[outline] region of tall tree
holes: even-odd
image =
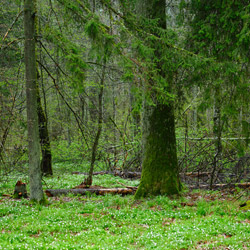
[[[24,0],[24,21],[25,43],[25,58],[26,80],[26,94],[27,116],[28,134],[28,138],[29,146],[28,144],[29,154],[29,166],[30,188],[30,196],[31,200],[38,202],[43,202],[44,198],[44,194],[42,188],[41,176],[40,159],[39,134],[38,124],[37,105],[37,82],[36,59],[36,0]]]
[[[42,152],[41,167],[42,175],[49,176],[49,175],[53,176],[52,163],[52,157],[50,140],[48,127],[48,123],[46,105],[46,98],[44,86],[44,80],[43,69],[41,65],[40,68],[40,73],[38,67],[37,68],[37,101],[37,105],[39,132],[41,151]],[[37,49],[37,53],[38,59],[40,63],[43,63],[43,58],[42,41],[40,41],[40,43]],[[42,104],[39,86],[39,82],[41,84],[44,104],[44,109]],[[39,28],[37,33],[41,34],[40,30],[41,28],[40,19],[38,24]],[[42,34],[38,36],[42,37]]]
[[[85,183],[87,186],[91,186],[92,184],[92,180],[93,176],[94,166],[96,159],[97,151],[100,138],[103,126],[103,97],[105,81],[106,65],[106,53],[104,53],[103,65],[102,70],[100,82],[100,91],[98,97],[98,125],[97,130],[92,147],[91,162],[89,172],[89,174],[85,181]]]
[[[237,121],[241,121],[242,125],[248,122],[240,119],[239,118],[240,111],[242,103],[238,100],[249,98],[248,89],[250,83],[247,83],[249,64],[249,54],[250,38],[249,34],[250,24],[249,14],[250,8],[249,1],[241,1],[227,0],[223,1],[217,0],[212,1],[198,0],[190,0],[187,5],[184,5],[186,10],[190,10],[190,16],[189,24],[191,29],[188,35],[188,43],[195,52],[216,59],[212,65],[212,83],[208,87],[214,91],[214,122],[215,148],[216,154],[215,158],[218,158],[222,151],[222,144],[220,138],[222,134],[223,124],[228,122],[228,116],[232,121],[233,116]]]
[[[37,86],[37,103],[38,111],[37,109],[38,117],[39,133],[41,149],[42,153],[41,168],[42,174],[46,176],[53,175],[52,164],[52,158],[50,142],[48,127],[47,118],[42,106],[39,88],[38,84]]]
[[[164,48],[162,49],[163,44],[153,41],[150,45],[154,50],[154,57],[155,69],[158,73],[158,77],[149,76],[148,80],[151,86],[150,95],[154,104],[150,104],[147,100],[144,101],[143,122],[143,154],[142,175],[140,184],[135,196],[137,198],[143,197],[149,195],[167,195],[178,194],[181,187],[179,177],[176,147],[175,126],[174,109],[173,102],[169,99],[162,102],[159,97],[157,92],[156,87],[159,82],[162,82],[165,91],[170,92],[173,82],[173,78],[171,72],[167,72],[163,65]],[[149,23],[153,23],[153,21],[157,20],[157,28],[166,30],[166,0],[138,0],[138,9],[143,18]],[[160,36],[158,32],[154,32],[154,36]]]

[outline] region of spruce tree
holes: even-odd
[[[149,195],[167,195],[178,194],[181,188],[179,176],[176,148],[175,123],[173,99],[167,98],[164,102],[160,99],[156,89],[160,82],[162,83],[165,92],[171,93],[171,90],[173,82],[173,76],[172,72],[166,70],[164,66],[163,58],[166,51],[163,44],[162,43],[154,41],[148,45],[154,50],[154,55],[155,71],[157,71],[157,77],[153,77],[150,73],[147,79],[151,89],[150,92],[150,102],[146,97],[144,101],[143,120],[143,137],[142,141],[143,147],[143,152],[142,175],[140,184],[135,196],[137,198],[143,197]],[[150,23],[154,20],[157,20],[157,28],[164,30],[166,30],[166,4],[165,0],[156,0],[152,1],[148,0],[138,1],[138,11],[144,20]],[[148,96],[146,83],[144,84],[145,92],[145,97]],[[154,34],[157,38],[160,36],[158,32],[154,30]]]

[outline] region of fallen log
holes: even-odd
[[[126,172],[127,171],[121,171],[117,170],[113,172],[107,171],[94,172],[93,175],[100,175],[109,174],[123,178],[133,179],[138,178],[138,179],[141,178],[141,172],[134,172],[130,171]],[[180,173],[181,176],[193,177],[203,177],[211,175],[211,172],[186,172],[184,173]],[[73,174],[82,175],[87,175],[89,174],[85,172],[81,172],[75,171],[71,173]]]
[[[113,172],[107,171],[94,172],[93,175],[99,175],[110,174],[116,176],[118,176],[122,178],[134,179],[137,178],[139,179],[141,176],[141,172],[134,172],[128,171],[130,172],[116,170],[116,171]],[[83,175],[87,175],[89,174],[85,172],[81,172],[76,171],[72,172],[72,174]]]
[[[211,174],[211,172],[187,172],[183,173],[180,173],[181,176],[193,177],[193,178],[197,177],[201,177],[210,176]]]
[[[127,172],[117,171],[113,173],[115,174],[113,175],[118,176],[122,178],[134,179],[137,178],[137,179],[141,178],[141,172],[129,172],[131,171]]]
[[[93,175],[99,175],[110,174],[114,174],[112,172],[106,171],[102,171],[98,172],[93,172]],[[87,175],[89,174],[85,172],[81,172],[76,171],[72,172],[72,174],[83,175]]]
[[[250,188],[250,182],[245,182],[247,183],[237,183],[221,184],[214,184],[212,185],[212,189],[222,189],[233,188],[237,187],[247,189],[245,188]],[[206,185],[202,184],[203,185],[190,185],[189,188],[195,188],[206,189],[210,189],[210,185]]]
[[[117,183],[127,188],[132,189],[136,191],[137,189],[137,187],[129,186],[126,185],[120,182],[116,181]]]
[[[85,195],[88,193],[93,193],[97,195],[114,194],[121,194],[122,196],[130,194],[135,194],[133,193],[137,190],[134,188],[93,188],[89,188],[68,189],[49,189],[45,190],[46,195],[49,197],[53,197],[57,196],[66,195],[70,193],[72,194],[79,195]]]
[[[84,188],[66,189],[49,189],[45,190],[46,195],[49,197],[53,197],[57,196],[66,195],[70,193],[72,194],[79,195],[85,195],[88,193],[93,193],[97,195],[114,194],[121,194],[122,196],[130,194],[134,194],[137,189],[137,187],[119,188],[105,188],[92,187],[88,188]],[[222,189],[238,187],[243,188],[250,188],[250,182],[246,182],[248,183],[241,183],[221,184],[214,184],[213,183],[212,188],[217,189]],[[199,187],[195,186],[189,186],[189,188],[194,188],[209,189],[210,185],[199,185]]]
[[[212,187],[225,188],[239,187],[240,188],[249,188],[250,186],[250,182],[245,182],[247,183],[238,183],[222,184],[213,184]]]
[[[141,172],[130,172],[129,170],[129,172],[116,170],[116,171],[113,172],[107,171],[94,172],[93,175],[99,175],[110,174],[116,176],[118,176],[122,178],[129,179],[137,179],[135,178],[140,179],[141,177]],[[84,175],[88,175],[88,173],[75,171],[71,173],[73,174]]]

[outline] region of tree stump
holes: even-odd
[[[27,194],[26,183],[21,182],[23,181],[18,181],[15,186],[14,194],[14,198],[23,198],[21,197],[27,198],[28,196]]]

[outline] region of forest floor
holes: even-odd
[[[180,197],[168,197],[162,196],[147,198],[140,200],[134,200],[132,195],[122,197],[118,195],[112,195],[98,196],[89,194],[85,196],[75,196],[71,195],[58,197],[50,197],[46,206],[31,204],[28,199],[15,199],[4,195],[13,193],[14,187],[17,180],[28,181],[28,177],[24,174],[18,174],[0,183],[0,249],[109,249],[223,249],[250,249],[250,211],[241,210],[238,206],[249,198],[249,191],[239,189],[219,191],[184,190]],[[44,189],[71,188],[80,184],[84,177],[80,175],[72,175],[70,166],[63,169],[63,165],[57,164],[54,177],[44,178]],[[139,180],[126,180],[110,175],[94,176],[94,184],[109,187],[121,187],[120,183],[130,186],[135,186],[139,184]]]

